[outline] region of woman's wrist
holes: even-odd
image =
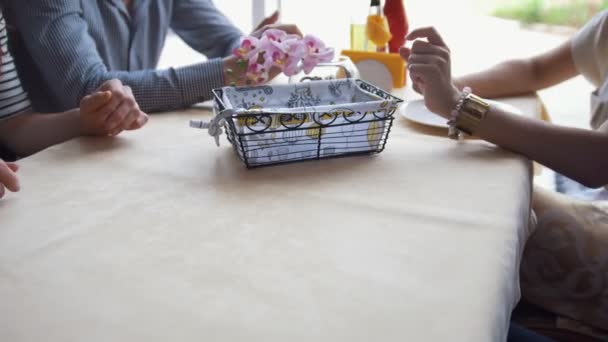
[[[463,90],[466,85],[464,85],[461,79],[462,78],[453,78],[453,81],[452,81],[455,88],[459,90]]]
[[[485,119],[490,107],[488,103],[483,99],[473,94],[470,87],[465,87],[462,92],[458,101],[452,112],[451,117],[448,123],[450,129],[449,132],[449,137],[452,138],[457,139],[461,137],[463,132],[469,135],[475,134],[482,121]]]
[[[451,118],[452,113],[457,106],[462,96],[462,91],[459,89],[455,87],[454,86],[452,90],[446,98],[445,104],[443,109],[441,113],[440,113],[443,117],[447,118]]]
[[[62,117],[60,121],[64,122],[66,128],[66,132],[73,137],[94,135],[94,131],[92,127],[86,123],[82,116],[79,108],[75,108],[59,114],[56,114]]]

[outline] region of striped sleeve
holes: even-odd
[[[230,55],[233,49],[238,46],[242,37],[244,36],[242,32],[231,23],[216,7],[212,1],[208,0],[179,0],[173,2],[173,13],[171,23],[171,27],[189,46],[210,58],[224,57]]]
[[[2,54],[0,60],[0,120],[3,120],[30,109],[31,105],[27,94],[22,87],[13,59],[8,49],[8,39],[5,20],[0,11],[0,46]]]

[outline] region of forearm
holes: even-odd
[[[81,131],[79,120],[79,110],[75,109],[70,111],[54,114],[38,114],[32,113],[22,114],[10,119],[0,122],[0,136],[3,144],[13,151],[18,157],[25,157],[53,145],[64,142],[80,135]]]
[[[608,184],[608,134],[600,132],[559,126],[542,121],[514,115],[492,107],[475,133],[481,138],[507,149],[524,155],[552,169],[591,187],[597,187]]]
[[[120,80],[123,84],[131,87],[136,100],[143,111],[148,113],[180,109],[211,99],[212,89],[224,86],[224,62],[220,59],[214,59],[205,62],[179,68],[172,68],[164,70],[145,70],[133,72],[120,71],[116,72],[101,70],[91,73],[86,79],[85,83],[77,94],[68,92],[68,82],[63,82],[64,91],[62,96],[68,101],[64,103],[64,107],[75,107],[83,97],[95,91],[100,85],[109,80],[114,79]]]
[[[475,93],[480,96],[489,98],[519,95],[534,92],[558,84],[579,74],[572,56],[570,41],[566,41],[559,46],[551,50],[533,57],[524,59],[516,59],[504,62],[484,71],[460,77],[454,80],[455,84],[461,89],[466,86],[471,87]]]
[[[504,148],[524,155],[556,171],[564,174],[588,186],[598,187],[608,183],[608,133],[556,126],[542,121],[508,113],[496,106],[490,106],[485,116],[477,123],[482,106],[473,98],[466,96],[456,89],[450,76],[451,64],[449,50],[436,30],[430,27],[413,30],[408,36],[407,40],[416,40],[413,44],[409,56],[409,71],[415,86],[424,85],[424,99],[426,108],[450,120],[455,109],[459,112],[454,120],[456,126],[472,132],[479,137]],[[493,96],[502,96],[512,93],[516,85],[518,89],[531,90],[540,85],[552,84],[576,75],[577,71],[572,60],[568,42],[549,53],[535,59],[535,62],[518,63],[511,65],[504,63],[486,72],[463,78],[458,82],[468,82],[462,85],[471,86],[476,94],[486,97]],[[428,41],[417,40],[425,37]],[[497,85],[493,82],[502,82]]]
[[[456,86],[461,89],[467,86],[472,88],[476,95],[488,98],[493,98],[520,95],[536,91],[539,85],[536,79],[533,64],[527,60],[512,60],[503,62],[483,71],[462,76],[454,79]]]

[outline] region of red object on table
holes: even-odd
[[[404,45],[405,41],[405,36],[407,35],[409,28],[405,7],[402,0],[386,0],[384,8],[384,14],[387,19],[392,38],[389,42],[389,52],[394,53],[398,53],[400,47]]]

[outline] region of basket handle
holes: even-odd
[[[215,102],[219,107],[220,111],[221,111],[227,108],[223,101],[223,89],[221,88],[214,88],[216,89],[212,89],[212,93],[215,100]]]
[[[218,114],[209,122],[197,120],[190,120],[190,127],[194,128],[203,129],[207,129],[209,134],[214,137],[216,145],[219,147],[220,145],[220,135],[223,134],[222,126],[227,118],[232,117],[234,111],[230,109],[227,109],[222,111]]]

